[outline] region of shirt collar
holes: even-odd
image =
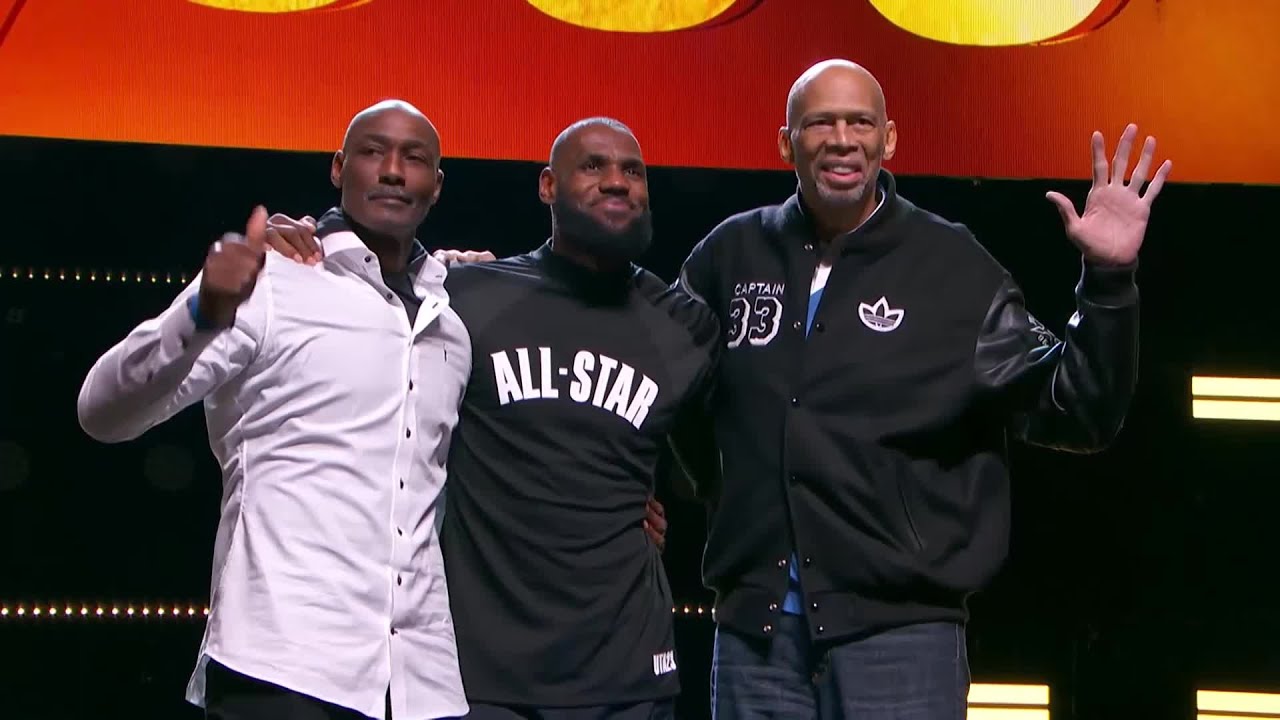
[[[368,254],[373,253],[355,232],[354,225],[340,207],[333,207],[323,214],[317,223],[316,235],[323,249],[326,258],[336,255],[356,252]],[[414,238],[405,272],[411,276],[429,275],[431,280],[444,280],[445,266],[432,257],[418,239]],[[428,268],[436,272],[427,273]]]
[[[617,299],[624,296],[632,285],[632,280],[640,269],[632,262],[616,270],[606,271],[597,271],[583,266],[555,252],[550,239],[529,255],[549,277],[553,278],[586,297],[601,300]]]

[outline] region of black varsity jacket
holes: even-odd
[[[966,619],[965,598],[988,582],[1006,558],[1010,518],[1006,436],[1067,451],[1092,452],[1108,446],[1120,429],[1136,383],[1139,311],[1134,269],[1085,266],[1076,291],[1077,309],[1061,341],[1028,313],[1020,288],[964,227],[944,220],[897,196],[893,176],[882,170],[884,205],[843,243],[807,337],[805,327],[811,281],[819,258],[816,237],[800,198],[736,215],[715,228],[689,255],[678,283],[710,306],[720,319],[726,345],[709,406],[718,458],[697,455],[713,443],[697,434],[706,423],[686,422],[672,444],[711,513],[703,566],[704,583],[717,592],[717,621],[738,631],[766,638],[773,630],[787,587],[789,560],[794,549],[812,636],[823,641],[914,622]]]

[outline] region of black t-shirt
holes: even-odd
[[[446,281],[452,304],[472,335],[474,365],[450,452],[443,546],[463,680],[472,702],[550,707],[622,703],[675,696],[679,691],[673,639],[672,601],[660,556],[642,529],[656,464],[679,408],[696,398],[710,375],[719,336],[717,322],[705,306],[638,267],[611,274],[592,273],[557,255],[546,245],[530,254],[452,269]]]
[[[418,240],[414,239],[410,251],[410,256],[405,268],[399,272],[383,270],[382,275],[384,282],[401,300],[405,308],[411,327],[414,323],[423,300],[417,296],[414,283],[428,253]]]
[[[422,301],[416,294],[414,285],[415,279],[427,255],[427,251],[415,237],[412,241],[406,267],[398,272],[382,269],[382,277],[385,284],[400,298],[408,316],[410,326],[414,323]],[[317,224],[316,237],[321,238],[337,232],[355,232],[359,234],[358,226],[338,207],[333,207],[323,214]]]

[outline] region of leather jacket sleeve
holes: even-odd
[[[975,362],[980,386],[998,398],[1002,411],[1012,415],[1009,428],[1015,437],[1029,444],[1072,452],[1089,453],[1105,449],[1118,436],[1135,390],[1138,364],[1139,295],[1135,280],[1136,266],[1102,267],[1085,264],[1075,294],[1077,308],[1060,340],[1028,312],[1022,292],[1008,275],[993,298],[976,345]]]

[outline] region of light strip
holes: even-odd
[[[88,619],[105,618],[155,617],[176,618],[206,616],[210,613],[208,606],[181,603],[176,605],[125,602],[105,603],[34,604],[18,602],[0,603],[0,620],[24,618],[84,618]],[[672,614],[714,617],[714,608],[698,605],[684,605],[672,607]]]
[[[1050,692],[1049,685],[972,683],[969,690],[967,720],[1050,720]]]
[[[1201,376],[1193,376],[1191,380],[1192,406],[1192,417],[1198,419],[1265,421],[1280,422],[1280,378],[1260,378]]]
[[[152,616],[175,619],[201,617],[209,615],[209,608],[195,605],[158,605],[131,603],[86,604],[80,603],[42,605],[38,603],[29,606],[25,603],[0,603],[0,619],[53,618],[81,618],[85,619],[147,617]]]
[[[967,720],[1050,720],[1050,711],[1046,708],[1021,708],[1017,707],[1009,708],[1003,707],[999,708],[976,706],[970,706],[967,710]]]
[[[1044,706],[1049,705],[1049,687],[1045,685],[1025,685],[972,683],[968,695],[968,703],[975,704],[1023,705]]]
[[[131,283],[172,284],[177,283],[185,285],[191,278],[186,272],[180,273],[134,270],[119,270],[48,268],[0,266],[0,280],[31,280],[85,282]]]
[[[700,615],[708,615],[714,617],[715,612],[713,607],[695,606],[685,605],[683,606],[676,606],[672,608],[673,614],[682,614],[689,615],[693,614]]]
[[[1192,399],[1192,417],[1198,419],[1214,419],[1280,422],[1280,401],[1265,401]]]
[[[30,607],[22,603],[0,604],[0,619],[52,618],[87,619],[110,618],[114,619],[145,618],[187,619],[208,616],[210,611],[208,607],[173,605],[137,605],[128,603],[96,604],[34,605]],[[967,720],[1050,720],[1049,709],[1045,707],[1030,707],[1036,705],[1046,706],[1049,701],[1049,687],[1041,685],[1010,685],[974,683],[970,688]],[[673,613],[691,615],[714,615],[714,609],[701,606],[688,605],[672,607]],[[991,705],[1002,705],[1006,707],[989,707]],[[1028,707],[1008,707],[1022,705]]]
[[[1253,713],[1280,717],[1280,694],[1249,692],[1206,690],[1197,690],[1197,710],[1221,713],[1233,713],[1238,720],[1240,713]],[[1203,720],[1207,720],[1208,716],[1202,714],[1198,716]]]
[[[1257,378],[1192,376],[1192,395],[1199,397],[1274,399],[1280,399],[1280,378]]]

